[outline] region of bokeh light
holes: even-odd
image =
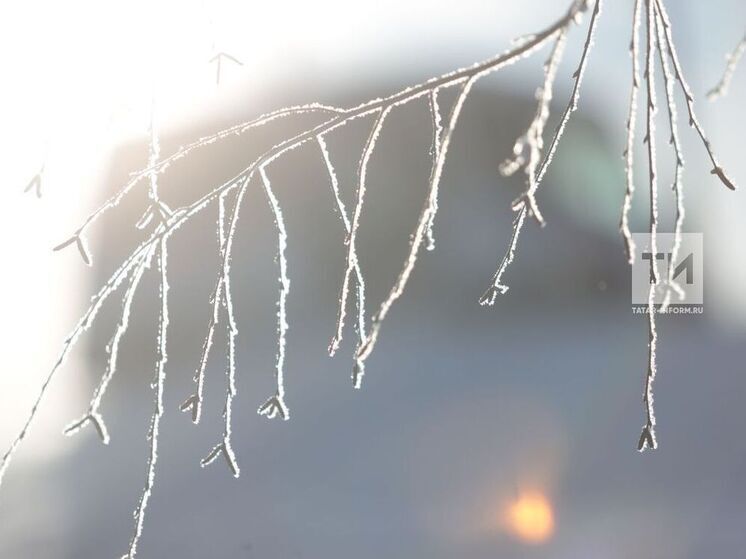
[[[555,525],[553,508],[547,496],[537,490],[530,490],[521,493],[513,500],[506,504],[504,514],[505,527],[509,533],[524,542],[530,544],[539,544],[548,540],[554,532]]]

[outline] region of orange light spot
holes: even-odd
[[[554,533],[554,518],[551,504],[545,496],[538,492],[527,492],[522,494],[515,500],[507,504],[505,511],[505,518],[507,529],[515,536],[526,543],[537,544],[544,542]]]

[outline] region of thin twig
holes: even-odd
[[[431,114],[433,134],[431,149],[431,157],[435,160],[439,159],[440,154],[443,132],[438,96],[440,89],[436,88],[430,92],[429,99],[429,109]],[[427,231],[426,232],[427,239],[426,250],[431,251],[435,249],[434,231],[434,220],[438,210],[438,187],[436,184],[430,198],[430,202]]]
[[[639,45],[639,32],[642,0],[635,0],[633,11],[632,34],[630,45],[630,54],[632,62],[632,81],[628,116],[626,124],[627,137],[626,146],[624,153],[625,163],[626,189],[621,212],[620,228],[629,265],[634,264],[636,248],[629,225],[629,217],[632,206],[632,202],[635,190],[634,177],[634,144],[637,114],[637,101],[639,86],[639,71],[638,67]]]
[[[24,193],[34,191],[37,198],[42,198],[42,179],[44,172],[44,165],[42,165],[40,169],[31,179],[27,184],[24,189]]]
[[[341,109],[315,103],[278,110],[199,139],[181,148],[171,156],[160,161],[157,167],[157,172],[162,173],[174,162],[184,157],[193,150],[208,145],[233,134],[239,134],[286,116],[316,112],[333,113],[335,117],[300,134],[276,146],[249,167],[253,169],[314,138],[319,134],[323,134],[359,118],[378,111],[386,106],[398,106],[427,94],[434,89],[462,81],[469,77],[486,75],[525,58],[547,42],[585,10],[587,0],[574,0],[564,15],[551,25],[500,55],[485,61],[441,75],[414,86],[409,87],[387,97],[368,101],[348,109]],[[90,225],[108,210],[117,207],[126,194],[139,182],[150,175],[151,169],[147,168],[138,172],[115,194],[89,215],[71,237],[69,243],[81,237]],[[247,174],[245,169],[240,175]]]
[[[672,27],[666,10],[662,0],[655,0],[656,11],[660,16],[663,23],[665,41],[673,66],[675,78],[679,83],[685,98],[689,119],[689,123],[697,132],[705,148],[713,166],[711,174],[716,175],[725,186],[731,190],[735,190],[736,186],[719,164],[711,147],[710,142],[705,135],[704,131],[695,114],[693,105],[694,99],[690,89],[683,75],[677,53],[672,36]]]
[[[438,155],[433,158],[429,186],[428,196],[424,204],[414,233],[411,238],[410,249],[402,270],[387,297],[381,304],[379,309],[373,317],[369,336],[365,344],[361,345],[356,352],[357,362],[362,363],[370,356],[377,341],[382,322],[386,317],[394,302],[400,297],[404,290],[415,265],[418,254],[430,222],[430,218],[435,207],[433,200],[437,195],[437,186],[440,182],[450,142],[460,114],[466,99],[477,77],[476,76],[465,80],[452,107],[448,123],[442,135],[438,149],[433,151]],[[434,127],[434,134],[438,134],[438,128]],[[359,380],[355,383],[359,386]]]
[[[278,252],[280,293],[278,303],[278,349],[275,373],[276,387],[275,395],[271,397],[259,407],[258,413],[272,419],[278,415],[285,420],[289,419],[289,411],[284,400],[284,367],[288,324],[286,314],[286,301],[290,286],[290,281],[287,274],[287,259],[286,255],[287,239],[287,233],[281,208],[272,188],[264,166],[259,169],[262,185],[272,211],[278,234]]]
[[[327,145],[322,134],[317,137],[321,152],[327,168],[334,197],[339,212],[345,228],[345,238],[349,239],[351,232],[351,223],[344,204],[341,198],[338,181],[336,174]],[[359,308],[357,329],[358,331],[358,345],[359,347],[366,338],[365,309],[365,286],[363,274],[357,257],[354,262],[355,283],[356,287],[357,308]],[[353,374],[353,384],[358,388],[361,376],[357,376]]]
[[[362,213],[366,189],[367,167],[386,118],[393,107],[387,106],[379,111],[370,132],[358,164],[357,179],[357,189],[356,202],[350,222],[350,231],[345,241],[347,246],[346,257],[346,265],[339,296],[339,307],[335,330],[329,345],[328,351],[331,356],[335,354],[342,340],[350,280],[353,269],[359,264],[356,242],[357,234]],[[364,294],[364,280],[362,274],[357,279],[357,284],[363,295],[361,299],[363,306],[358,304],[358,312],[360,320],[365,321]],[[360,346],[366,340],[360,339]]]
[[[140,257],[153,245],[149,240],[139,246],[108,279],[96,295],[92,297],[90,304],[78,323],[65,340],[57,360],[42,384],[38,395],[22,428],[6,452],[0,464],[0,487],[7,470],[20,445],[26,437],[52,381],[67,359],[69,353],[84,332],[89,329],[104,303],[112,293],[116,291],[132,269],[138,264]],[[163,235],[159,231],[158,235]]]
[[[141,257],[135,268],[123,298],[121,318],[108,348],[109,355],[106,370],[99,384],[95,390],[87,411],[84,416],[68,425],[64,431],[64,435],[71,436],[77,433],[89,423],[93,424],[103,444],[109,444],[110,438],[105,422],[99,410],[101,402],[112,379],[116,372],[118,363],[119,345],[129,326],[129,321],[133,299],[145,270],[150,267],[150,263],[155,251],[151,248],[148,252]]]
[[[746,50],[746,35],[744,35],[733,51],[726,55],[726,66],[723,74],[717,85],[706,93],[708,100],[713,101],[727,94],[732,79],[739,62]]]
[[[679,138],[677,118],[677,113],[674,96],[674,79],[666,57],[664,51],[663,23],[656,9],[655,25],[656,35],[656,48],[658,52],[664,80],[667,111],[670,131],[670,137],[669,142],[674,153],[675,163],[674,176],[672,187],[675,196],[676,210],[674,229],[674,241],[669,260],[666,281],[666,291],[660,310],[661,314],[666,313],[670,304],[672,291],[676,292],[680,301],[686,296],[683,289],[674,278],[675,269],[682,242],[683,225],[685,217],[684,197],[682,177],[684,169],[684,160]]]
[[[220,455],[224,457],[234,477],[239,478],[240,470],[232,446],[232,405],[237,392],[235,381],[236,373],[235,341],[238,331],[234,316],[232,294],[230,282],[230,273],[226,271],[224,266],[222,275],[223,295],[223,306],[225,306],[228,323],[228,362],[226,370],[226,378],[227,384],[225,405],[223,413],[224,429],[222,439],[200,463],[202,467],[209,465]],[[222,195],[219,199],[218,237],[222,255],[225,257],[227,245],[227,237],[224,228],[225,202],[226,195]]]
[[[158,456],[158,446],[160,430],[160,425],[164,410],[164,404],[163,397],[165,381],[165,368],[167,361],[167,333],[169,321],[168,306],[168,293],[169,287],[167,275],[167,235],[161,238],[158,254],[157,265],[160,277],[160,306],[158,336],[158,344],[155,380],[155,406],[149,431],[150,449],[146,482],[138,505],[134,512],[135,522],[134,532],[130,542],[128,551],[122,559],[134,559],[137,552],[137,547],[142,534],[146,512],[152,493],[155,481],[155,472]]]
[[[647,14],[646,24],[647,30],[646,65],[645,76],[647,88],[646,132],[645,141],[647,148],[649,170],[650,210],[651,280],[648,293],[648,316],[649,338],[648,366],[643,400],[646,407],[646,423],[642,430],[638,445],[638,450],[643,451],[648,448],[653,449],[657,448],[657,441],[655,431],[656,421],[654,409],[653,386],[657,371],[657,332],[655,318],[656,314],[655,299],[659,278],[657,266],[657,236],[658,214],[656,153],[655,146],[655,115],[657,111],[655,96],[653,53],[655,46],[654,32],[655,20],[654,0],[646,0]]]
[[[151,202],[145,212],[136,225],[139,229],[144,229],[154,218],[158,221],[165,219],[172,214],[171,208],[161,200],[159,192],[158,173],[155,169],[160,157],[160,145],[157,128],[156,119],[156,106],[154,95],[151,101],[151,110],[149,128],[149,149],[148,168],[152,170],[149,173],[149,188],[148,195]]]
[[[578,67],[573,76],[575,80],[572,93],[542,162],[536,174],[535,190],[537,190],[550,164],[571,115],[577,108],[580,89],[589,53],[593,43],[593,39],[598,17],[601,11],[602,0],[596,0],[595,6],[590,21],[586,38]],[[513,230],[508,248],[495,273],[492,278],[491,285],[482,296],[478,302],[482,305],[493,305],[498,293],[503,294],[507,292],[509,286],[502,284],[501,279],[507,268],[513,261],[519,235],[525,222],[525,218],[529,210],[529,204],[523,203],[513,207],[518,213],[513,223]]]
[[[525,191],[512,205],[514,210],[522,207],[523,202],[529,204],[529,212],[542,227],[545,223],[538,207],[535,196],[538,185],[536,178],[536,172],[539,165],[544,144],[543,136],[545,126],[550,114],[550,107],[553,94],[553,86],[564,49],[568,27],[560,31],[548,59],[545,64],[545,76],[543,84],[537,93],[538,104],[535,116],[525,134],[517,139],[513,147],[514,159],[510,159],[503,163],[501,170],[504,175],[512,174],[518,168],[523,167],[527,176],[527,187]],[[522,154],[528,145],[529,156],[527,162]]]
[[[200,139],[181,148],[168,158],[162,159],[152,168],[146,168],[137,173],[119,190],[86,218],[80,227],[64,242],[58,245],[55,251],[75,244],[86,264],[91,264],[91,256],[86,244],[85,234],[90,226],[108,210],[117,207],[126,194],[143,179],[163,172],[172,164],[193,150],[210,144],[233,134],[239,134],[286,116],[307,113],[327,113],[324,120],[275,145],[263,153],[234,177],[209,191],[193,202],[175,210],[169,215],[161,215],[161,227],[157,227],[141,242],[112,274],[92,300],[79,322],[65,341],[58,358],[42,385],[38,396],[23,427],[0,462],[0,484],[20,444],[26,437],[50,385],[77,340],[91,325],[103,304],[140,262],[142,257],[150,251],[163,247],[167,238],[194,216],[204,210],[222,196],[238,188],[240,197],[254,172],[308,141],[337,129],[359,118],[390,108],[398,107],[445,87],[460,83],[473,84],[480,78],[529,56],[553,38],[587,8],[587,0],[574,0],[566,12],[554,23],[500,55],[480,63],[445,74],[381,99],[374,99],[346,110],[315,104],[279,110]]]
[[[119,205],[124,197],[143,179],[151,177],[154,173],[162,174],[175,162],[185,157],[194,150],[209,145],[233,135],[240,135],[248,131],[265,125],[285,117],[317,112],[332,113],[342,113],[341,109],[316,103],[297,106],[281,109],[264,114],[254,119],[231,126],[216,133],[202,137],[180,148],[172,155],[159,161],[156,165],[147,167],[133,174],[129,181],[118,191],[88,215],[72,236],[52,250],[59,250],[77,241],[80,243],[87,229],[105,213]],[[90,265],[90,253],[79,244],[78,247],[86,263]]]
[[[180,411],[191,412],[192,421],[195,425],[200,422],[204,397],[204,384],[208,358],[213,342],[216,327],[219,323],[219,315],[221,305],[232,308],[232,299],[225,287],[230,281],[230,269],[233,240],[243,199],[253,172],[236,182],[240,185],[226,232],[225,221],[225,200],[230,191],[225,189],[218,197],[218,217],[217,224],[219,252],[221,257],[221,263],[215,288],[210,299],[213,307],[208,324],[207,333],[202,348],[199,364],[194,376],[196,386],[195,393],[189,396],[180,406]],[[230,323],[228,328],[229,336],[231,331]]]

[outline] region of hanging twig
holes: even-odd
[[[662,0],[655,0],[655,9],[660,16],[663,23],[665,41],[673,66],[675,78],[679,83],[685,98],[689,119],[689,123],[697,132],[712,163],[713,167],[711,174],[716,175],[725,186],[732,190],[736,190],[736,186],[719,164],[715,156],[710,143],[705,134],[695,114],[693,105],[694,99],[690,89],[683,75],[678,57],[672,36],[672,27],[666,10]]]
[[[165,368],[167,361],[167,333],[169,321],[168,306],[168,293],[169,287],[167,275],[167,242],[168,236],[164,235],[159,244],[157,263],[160,279],[160,304],[157,355],[155,377],[155,407],[151,421],[148,437],[150,442],[150,453],[149,457],[146,482],[138,505],[134,512],[135,522],[134,532],[130,542],[128,551],[124,557],[128,559],[134,559],[137,552],[137,547],[142,534],[146,512],[152,493],[155,481],[155,470],[158,457],[158,447],[161,421],[164,411],[164,402],[163,398],[165,381]]]
[[[683,225],[685,217],[684,198],[682,176],[684,168],[684,161],[678,132],[677,113],[673,92],[674,79],[664,52],[663,24],[656,10],[655,25],[656,48],[658,52],[664,80],[666,101],[670,132],[669,142],[674,153],[675,165],[672,187],[675,196],[676,210],[674,229],[674,240],[666,275],[666,292],[660,310],[661,315],[666,313],[670,304],[672,291],[676,292],[680,301],[685,297],[684,289],[674,280],[674,274],[682,242]]]
[[[135,268],[123,298],[121,318],[111,341],[107,349],[109,356],[105,372],[99,384],[95,390],[86,414],[66,427],[64,431],[64,435],[71,436],[77,433],[89,423],[93,424],[99,436],[104,444],[109,444],[110,438],[105,422],[99,410],[102,399],[117,369],[120,342],[128,329],[132,303],[142,277],[145,270],[150,267],[150,262],[155,251],[151,248],[141,257]]]
[[[361,217],[366,189],[367,170],[369,161],[386,118],[393,107],[387,106],[379,111],[364,148],[358,165],[357,178],[357,193],[356,202],[350,222],[350,230],[345,242],[347,246],[345,271],[339,297],[339,307],[335,330],[328,348],[330,356],[334,355],[338,348],[342,339],[350,281],[352,272],[359,263],[356,244],[356,239]],[[358,309],[359,321],[364,323],[365,318],[364,297],[365,288],[363,275],[359,274],[356,282],[361,294],[357,305]],[[363,332],[359,332],[359,347],[366,342],[362,337]]]
[[[40,169],[32,178],[27,184],[24,189],[24,193],[27,193],[33,191],[35,192],[37,198],[42,198],[42,177],[44,173],[44,165]]]
[[[569,29],[590,6],[591,0],[573,0],[565,14],[549,27],[533,35],[524,36],[507,52],[484,62],[448,73],[383,98],[371,100],[347,109],[314,104],[283,109],[225,129],[179,148],[172,156],[160,160],[156,121],[152,113],[150,127],[150,151],[147,167],[133,175],[125,185],[89,216],[72,236],[54,250],[75,244],[86,264],[92,261],[85,242],[87,228],[108,210],[116,207],[142,179],[149,178],[149,205],[138,224],[142,228],[155,220],[155,227],[105,283],[63,346],[60,357],[43,384],[27,422],[0,463],[0,483],[15,452],[25,437],[52,380],[80,335],[89,328],[106,299],[129,277],[122,304],[122,315],[111,342],[107,368],[84,417],[67,428],[69,435],[91,422],[105,443],[110,439],[99,410],[100,402],[116,369],[120,340],[127,331],[132,301],[142,276],[153,256],[157,255],[161,289],[154,411],[150,429],[150,453],[146,483],[135,515],[136,523],[127,558],[134,559],[153,487],[158,450],[158,434],[163,411],[168,316],[167,241],[177,229],[217,200],[217,234],[221,264],[211,301],[213,308],[195,380],[197,390],[182,406],[196,424],[201,417],[206,366],[217,326],[225,325],[228,338],[223,435],[201,462],[204,467],[222,455],[236,478],[240,472],[232,446],[232,412],[236,391],[236,342],[238,330],[234,314],[230,274],[233,240],[243,198],[257,169],[277,228],[280,293],[278,303],[278,349],[275,370],[276,391],[258,410],[260,414],[288,419],[284,381],[287,335],[287,300],[290,284],[287,269],[287,233],[281,208],[267,175],[267,166],[308,141],[317,141],[327,168],[336,204],[345,229],[346,258],[337,321],[329,352],[333,355],[342,339],[351,281],[355,281],[358,337],[353,370],[353,385],[359,388],[366,359],[371,355],[386,316],[407,285],[423,243],[429,251],[434,247],[433,223],[438,209],[439,189],[449,147],[460,113],[477,80],[527,57],[548,43],[555,42],[546,64],[536,112],[524,136],[515,141],[514,158],[502,167],[507,174],[523,167],[527,176],[525,190],[512,206],[517,213],[508,248],[481,303],[493,304],[497,294],[507,291],[500,278],[512,261],[527,214],[544,224],[535,196],[558,146],[571,115],[577,108],[580,88],[601,10],[601,0],[596,0],[576,72],[571,96],[545,153],[544,138],[557,71]],[[428,192],[410,242],[409,251],[397,279],[371,320],[370,332],[366,332],[365,284],[356,244],[365,198],[369,162],[386,117],[396,108],[426,97],[432,121],[432,159]],[[263,152],[234,177],[181,208],[172,210],[161,200],[157,178],[174,163],[196,149],[292,115],[321,115],[321,119]],[[679,247],[684,213],[681,174],[683,168],[672,88],[676,79],[685,93],[690,122],[704,143],[716,175],[730,188],[734,188],[715,158],[694,113],[692,97],[682,75],[662,0],[647,0],[647,137],[651,207],[650,226],[653,253],[657,252],[658,207],[654,128],[655,102],[653,52],[657,47],[664,78],[672,144],[677,159],[673,186],[677,202],[675,255]],[[376,118],[358,164],[356,204],[349,215],[343,203],[325,136],[357,119],[371,116]],[[627,182],[621,227],[630,261],[635,258],[628,218],[634,190],[633,155],[638,88],[638,35],[642,0],[635,0],[632,37],[633,81],[627,130],[626,172]],[[645,394],[647,421],[640,439],[640,449],[656,446],[652,387],[656,371],[655,293],[660,280],[654,257],[653,276],[648,298],[649,324],[648,373]],[[459,87],[445,127],[440,119],[439,94],[448,87]],[[236,189],[230,218],[226,219],[226,202]],[[672,61],[673,73],[663,52],[664,44]],[[669,269],[668,285],[675,285]]]
[[[434,161],[440,157],[442,139],[443,133],[438,96],[440,88],[436,88],[430,91],[429,100],[429,108],[432,120],[433,134],[431,150],[431,155]],[[426,233],[427,239],[426,250],[431,251],[435,249],[434,231],[434,220],[438,210],[438,185],[436,184],[431,192],[429,203],[428,218],[428,224]]]
[[[581,84],[587,62],[588,56],[592,46],[595,29],[601,9],[602,0],[597,0],[590,21],[588,31],[578,67],[573,76],[575,81],[569,102],[565,109],[542,162],[537,171],[534,186],[534,193],[538,188],[552,160],[567,123],[571,115],[577,108]],[[498,293],[503,294],[507,292],[508,286],[502,283],[502,277],[509,265],[513,262],[519,236],[530,208],[530,204],[525,201],[514,203],[513,208],[518,214],[513,223],[513,229],[508,248],[492,279],[492,283],[479,300],[481,305],[493,305]]]
[[[439,146],[434,152],[437,156],[433,158],[429,186],[429,192],[410,243],[410,250],[402,270],[387,297],[382,303],[373,318],[369,336],[366,342],[359,347],[356,353],[357,362],[362,363],[369,357],[376,343],[382,323],[393,304],[402,294],[415,265],[418,254],[431,221],[432,212],[438,208],[434,200],[437,196],[437,186],[441,180],[442,172],[451,139],[464,103],[477,76],[464,80],[457,98],[452,108],[448,124],[439,141]],[[434,137],[437,141],[440,132],[437,125],[433,129]],[[358,378],[355,384],[359,385]]]
[[[707,92],[707,97],[711,102],[727,94],[732,79],[739,62],[746,50],[746,34],[732,52],[726,55],[726,66],[723,74],[720,80],[716,86]]]
[[[290,286],[290,281],[287,274],[287,260],[286,256],[287,238],[287,233],[282,212],[278,201],[273,191],[264,166],[259,169],[262,185],[272,211],[278,234],[278,252],[280,293],[278,303],[278,349],[275,374],[276,386],[276,393],[258,408],[258,414],[273,418],[278,415],[285,420],[289,419],[289,412],[284,400],[284,368],[286,348],[286,339],[288,326],[286,312],[286,301]]]
[[[646,0],[647,14],[646,22],[647,36],[645,77],[647,88],[646,134],[644,141],[647,145],[649,173],[650,219],[651,276],[648,294],[648,313],[649,343],[647,376],[643,398],[646,408],[646,423],[642,430],[637,449],[643,452],[646,448],[657,449],[657,441],[655,431],[656,421],[654,409],[653,386],[657,371],[657,338],[655,297],[659,279],[657,263],[657,236],[658,212],[657,175],[655,141],[655,115],[657,110],[655,93],[653,60],[655,44],[654,34],[655,16],[654,0]]]
[[[535,116],[525,134],[517,139],[513,148],[514,157],[505,161],[499,168],[504,176],[512,175],[517,169],[523,167],[527,176],[527,188],[523,195],[511,205],[514,210],[522,207],[522,203],[528,203],[530,215],[534,217],[540,225],[544,226],[544,220],[538,208],[535,197],[535,193],[538,186],[536,179],[536,172],[539,165],[544,144],[543,138],[545,126],[550,114],[550,107],[553,94],[553,86],[564,49],[568,29],[566,26],[558,35],[549,58],[545,64],[545,76],[543,86],[537,91],[538,105]],[[525,147],[528,147],[529,156],[527,162],[524,156]]]
[[[221,51],[212,57],[209,62],[212,63],[216,63],[216,85],[220,85],[221,70],[222,62],[224,59],[233,63],[239,66],[243,66],[243,63],[236,58],[229,54],[225,52]]]
[[[344,204],[341,198],[338,181],[328,148],[322,134],[317,137],[317,138],[322,155],[326,165],[337,208],[339,212],[345,228],[345,239],[349,239],[351,232],[351,223]],[[366,339],[365,306],[365,284],[361,268],[357,257],[354,262],[354,267],[357,305],[358,311],[358,321],[357,325],[358,337],[358,346],[362,345],[362,341]],[[353,370],[353,384],[356,388],[360,387],[361,374],[356,375]],[[358,364],[358,360],[354,369],[362,372],[362,368]]]
[[[213,447],[209,454],[201,462],[201,466],[205,467],[214,461],[220,454],[224,457],[235,478],[239,478],[240,470],[232,446],[232,405],[237,392],[235,381],[236,374],[235,340],[238,333],[238,329],[235,321],[229,271],[226,272],[224,265],[222,279],[223,291],[223,300],[228,322],[228,362],[226,370],[226,380],[227,384],[225,405],[223,413],[224,427],[222,441]],[[225,200],[226,195],[222,195],[219,200],[218,234],[221,251],[224,257],[226,253],[227,238],[224,230]]]
[[[65,342],[60,357],[43,384],[38,397],[24,426],[4,456],[0,469],[0,483],[18,447],[26,436],[50,383],[65,360],[73,344],[90,325],[104,302],[137,264],[140,256],[158,244],[165,235],[170,235],[195,215],[201,212],[220,196],[237,188],[257,169],[320,135],[328,133],[356,119],[378,111],[387,106],[400,106],[440,88],[483,76],[527,57],[554,37],[586,8],[585,1],[574,0],[565,14],[550,26],[526,39],[503,54],[481,63],[446,74],[423,83],[400,91],[383,99],[375,99],[349,109],[339,109],[323,105],[313,104],[278,110],[202,138],[181,148],[170,157],[160,160],[154,169],[147,168],[138,172],[117,192],[88,216],[74,234],[66,241],[57,246],[56,251],[75,243],[86,264],[92,262],[84,240],[84,234],[90,226],[107,211],[118,206],[135,185],[155,171],[162,173],[174,163],[195,149],[208,145],[234,134],[240,134],[278,119],[292,115],[322,112],[333,116],[276,145],[261,155],[234,177],[211,190],[192,203],[177,210],[163,221],[163,228],[155,230],[127,257],[122,265],[115,271],[95,297],[79,323]]]
[[[634,144],[637,114],[637,101],[639,86],[638,58],[639,54],[639,32],[642,0],[635,0],[633,11],[632,34],[630,45],[630,54],[632,62],[632,80],[628,116],[626,124],[627,136],[626,147],[624,151],[626,184],[626,189],[622,207],[622,213],[620,223],[620,229],[624,242],[627,258],[630,265],[634,264],[636,248],[629,225],[629,217],[632,206],[632,202],[635,190],[634,177]]]
[[[252,174],[240,180],[240,187],[227,228],[227,234],[225,230],[225,199],[229,192],[224,190],[218,197],[219,202],[217,228],[218,232],[218,243],[221,260],[220,270],[214,291],[210,299],[213,306],[204,343],[202,349],[199,365],[194,376],[196,387],[195,393],[187,398],[180,406],[181,411],[190,411],[193,423],[198,424],[201,418],[203,399],[205,374],[210,350],[213,344],[215,330],[219,322],[219,314],[221,305],[232,309],[232,298],[226,287],[230,281],[230,269],[233,240],[240,211],[245,193]],[[230,336],[231,328],[229,323],[228,329]]]

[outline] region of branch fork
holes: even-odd
[[[97,411],[89,410],[88,413],[79,419],[69,424],[63,431],[64,435],[71,436],[78,432],[90,423],[94,426],[97,433],[103,444],[108,445],[110,441],[109,434],[102,416]]]
[[[197,394],[193,394],[186,399],[179,407],[179,410],[183,412],[191,412],[191,419],[194,424],[198,424],[200,416],[200,402],[199,398]]]
[[[235,478],[240,477],[240,469],[230,442],[230,439],[224,438],[219,444],[215,445],[211,451],[200,462],[200,466],[203,468],[214,462],[218,457],[222,456]]]
[[[271,397],[263,404],[258,408],[257,413],[271,419],[278,417],[284,420],[288,420],[290,416],[288,408],[285,403],[283,396],[276,394]]]
[[[91,266],[92,264],[92,259],[86,243],[82,235],[82,231],[78,231],[71,237],[65,241],[55,246],[52,250],[56,252],[74,244],[86,265]]]

